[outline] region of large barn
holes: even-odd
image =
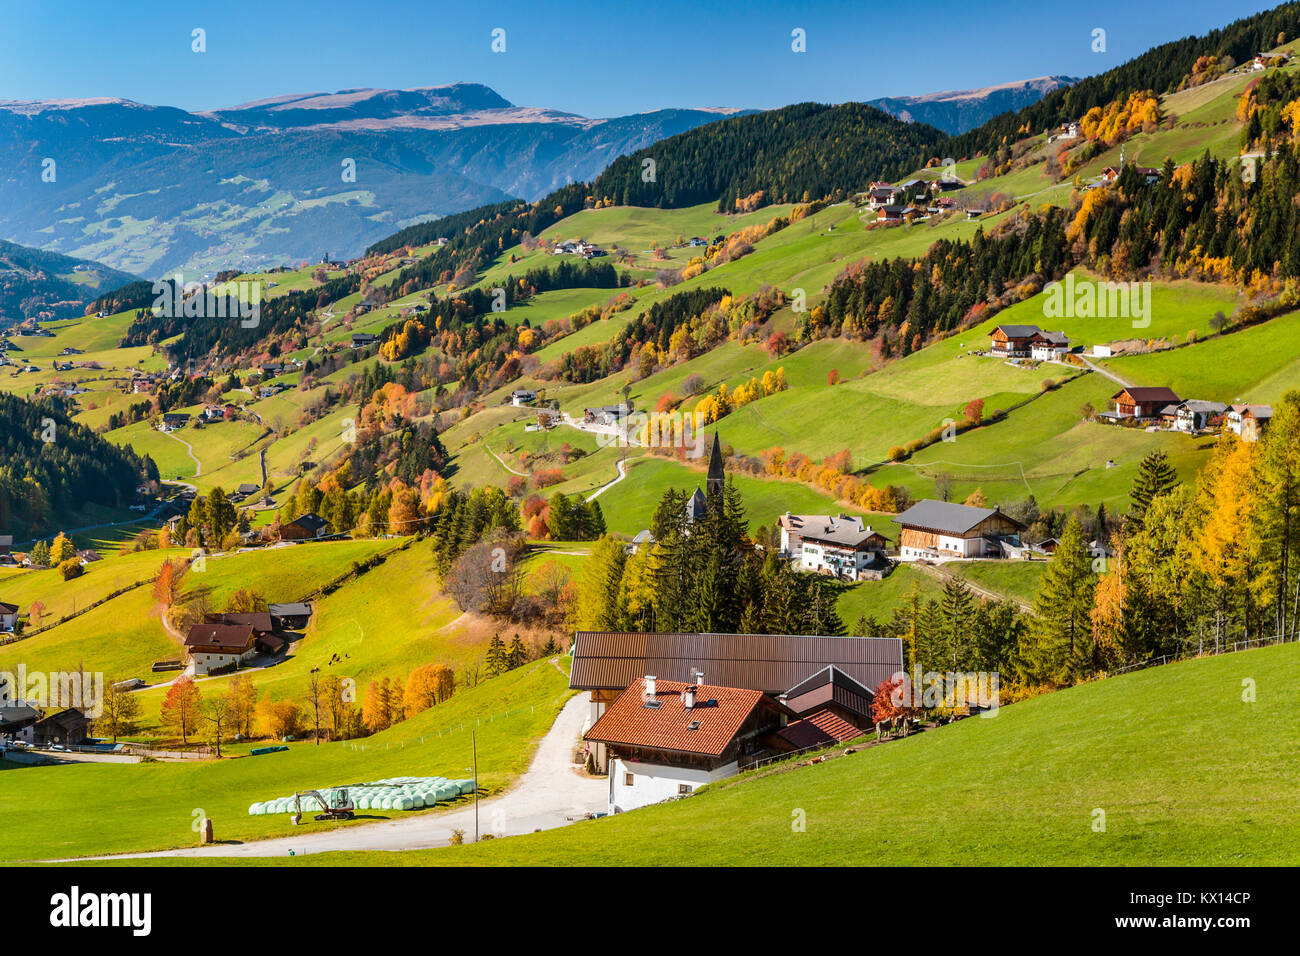
[[[981,508],[929,499],[919,502],[892,519],[901,526],[899,560],[994,557],[1004,556],[1004,545],[1019,547],[1024,525],[995,508]]]

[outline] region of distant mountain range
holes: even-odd
[[[552,110],[514,106],[484,85],[459,84],[415,90],[354,90],[279,97],[201,114],[111,98],[0,103],[0,235],[155,278],[181,268],[198,273],[356,254],[368,244],[412,222],[513,197],[537,199],[566,182],[591,180],[616,157],[738,111],[673,109],[606,119],[592,119]]]
[[[184,270],[188,279],[232,268],[248,271],[270,265],[357,254],[368,245],[412,223],[517,197],[535,201],[567,182],[591,181],[617,158],[717,120],[755,110],[672,109],[597,120],[545,108],[515,106],[485,85],[462,83],[407,90],[362,89],[282,96],[200,113],[112,98],[0,102],[0,236],[152,278]],[[954,133],[969,129],[1006,110],[1018,109],[1073,81],[1071,77],[1044,77],[990,88],[870,101],[895,117]]]
[[[61,319],[82,315],[87,305],[101,294],[133,281],[136,277],[110,268],[100,263],[69,257],[0,240],[0,330],[11,327],[28,318]]]
[[[1022,109],[1055,90],[1078,82],[1077,78],[1066,76],[1043,76],[1032,79],[971,90],[938,92],[925,95],[883,98],[868,101],[869,105],[875,106],[904,121],[925,123],[955,135],[981,126],[999,114]]]

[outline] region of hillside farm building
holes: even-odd
[[[1000,557],[1004,555],[1006,547],[1018,548],[1024,525],[995,508],[981,508],[927,499],[914,505],[893,519],[901,528],[899,554],[900,560]]]
[[[628,686],[583,737],[587,742],[605,745],[609,755],[609,813],[621,812],[691,794],[697,787],[739,773],[742,758],[764,749],[761,740],[782,729],[794,715],[786,706],[761,691],[705,684],[701,675],[694,682],[674,682],[647,675]]]
[[[890,569],[885,553],[889,542],[883,535],[864,525],[861,518],[848,516],[796,515],[787,513],[779,519],[781,530],[781,550],[802,569],[852,580],[881,577]]]
[[[1030,357],[1037,361],[1057,361],[1070,351],[1070,342],[1064,331],[1047,331],[1039,330],[1030,340]]]
[[[330,525],[326,520],[313,513],[307,513],[281,526],[280,535],[282,540],[312,540],[327,536],[330,532]]]
[[[184,643],[186,654],[193,664],[193,672],[195,676],[205,675],[219,669],[250,661],[257,653],[256,641],[253,627],[247,624],[239,625],[202,623],[193,625],[188,632]]]
[[[1161,412],[1161,417],[1168,422],[1172,428],[1189,433],[1194,433],[1204,430],[1212,420],[1222,416],[1228,408],[1224,403],[1189,399],[1175,405],[1166,406]]]
[[[1258,441],[1272,416],[1272,409],[1270,405],[1233,404],[1227,411],[1225,417],[1226,426],[1245,441],[1252,442]]]
[[[1038,361],[1054,361],[1070,351],[1070,340],[1063,331],[1045,331],[1034,325],[999,325],[990,332],[991,341],[990,354],[997,357],[1014,358],[1032,358]]]
[[[990,332],[991,340],[990,353],[995,356],[1012,358],[1026,357],[1030,356],[1031,341],[1039,332],[1038,326],[1029,325],[999,325]]]
[[[870,689],[903,670],[902,645],[899,639],[846,637],[733,634],[578,632],[574,637],[570,688],[590,692],[592,730],[610,705],[630,687],[648,675],[685,684],[711,679],[711,686],[757,691],[775,699],[790,695],[785,704],[796,718],[810,717],[837,702],[839,717],[856,716],[856,726],[869,726]],[[606,741],[591,739],[589,753],[596,770],[603,770],[607,760]]]
[[[24,703],[6,702],[0,704],[0,739],[32,743],[34,739],[34,726],[40,719],[39,711]]]
[[[1114,410],[1097,414],[1098,419],[1115,421],[1125,419],[1148,420],[1158,418],[1167,406],[1180,404],[1183,400],[1169,387],[1145,387],[1129,386],[1113,394]]]
[[[312,612],[311,604],[304,602],[269,604],[268,611],[277,630],[293,630],[306,627]]]
[[[85,743],[89,736],[90,722],[83,712],[75,708],[67,708],[59,711],[50,713],[36,722],[32,727],[33,743],[39,747],[48,747],[52,745],[60,745],[73,746]]]

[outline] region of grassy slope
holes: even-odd
[[[75,618],[24,640],[0,648],[0,670],[13,670],[21,662],[31,671],[72,670],[82,668],[104,672],[106,680],[149,676],[152,661],[178,656],[181,648],[162,628],[151,587],[144,585]],[[187,595],[203,587],[209,591],[213,607],[222,608],[231,594],[241,588],[257,588],[271,602],[296,600],[347,572],[353,562],[394,546],[394,542],[362,540],[262,550],[206,559],[206,570],[193,570],[183,579]],[[77,594],[83,603],[100,598],[125,582],[146,579],[171,552],[150,551],[128,556],[113,556],[91,565],[84,577],[65,584],[48,572],[30,572],[14,581],[23,584],[26,600],[42,600],[52,609],[68,606]],[[77,585],[81,590],[66,591],[67,584]]]
[[[538,740],[550,726],[562,700],[567,697],[567,672],[545,660],[486,682],[364,741],[316,745],[294,743],[288,753],[189,763],[90,764],[27,768],[8,776],[0,794],[0,860],[22,860],[170,848],[194,843],[191,826],[196,808],[213,820],[220,840],[247,840],[293,833],[286,816],[248,816],[249,804],[308,789],[407,775],[464,778],[471,759],[469,730],[476,722],[480,783],[487,790],[501,789],[525,769]],[[361,812],[357,822],[394,818],[403,812]],[[318,829],[332,824],[312,823]]]
[[[438,591],[428,543],[416,542],[406,549],[394,552],[384,563],[317,602],[303,638],[284,662],[272,668],[249,672],[260,699],[268,694],[274,699],[303,699],[309,671],[318,667],[322,674],[353,678],[359,700],[371,680],[386,676],[404,679],[414,667],[431,662],[447,663],[456,670],[481,658],[481,643],[450,625],[461,613],[451,600]],[[156,729],[162,690],[142,692],[146,731]],[[230,677],[219,677],[201,682],[204,695],[222,693]],[[347,570],[344,563],[336,572]]]
[[[1291,808],[1300,792],[1300,766],[1290,756],[1300,744],[1300,726],[1293,720],[1289,689],[1300,679],[1300,647],[1285,645],[1160,667],[1094,683],[1005,707],[995,719],[972,719],[830,762],[752,779],[750,774],[714,786],[690,799],[557,830],[470,846],[392,856],[358,853],[314,857],[309,864],[558,865],[596,861],[605,865],[875,865],[886,859],[893,865],[1294,865],[1300,861],[1300,827]],[[1257,703],[1242,703],[1244,679],[1257,685]],[[799,810],[806,814],[806,832],[793,832],[792,821]],[[1093,832],[1097,809],[1106,811],[1106,832]]]
[[[1107,366],[1126,379],[1143,384],[1169,385],[1182,397],[1233,403],[1240,401],[1271,402],[1280,398],[1283,392],[1300,384],[1300,312],[1292,312],[1263,324],[1209,339],[1184,348],[1140,355],[1118,357],[1107,361]]]

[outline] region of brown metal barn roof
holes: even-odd
[[[902,645],[899,639],[813,636],[598,632],[581,632],[575,635],[570,687],[581,690],[623,690],[649,673],[665,680],[691,682],[700,671],[709,684],[752,689],[778,696],[831,664],[870,689],[902,669]]]
[[[785,703],[797,713],[804,714],[817,710],[827,703],[835,703],[867,720],[871,721],[871,708],[874,692],[832,665],[786,692]]]

